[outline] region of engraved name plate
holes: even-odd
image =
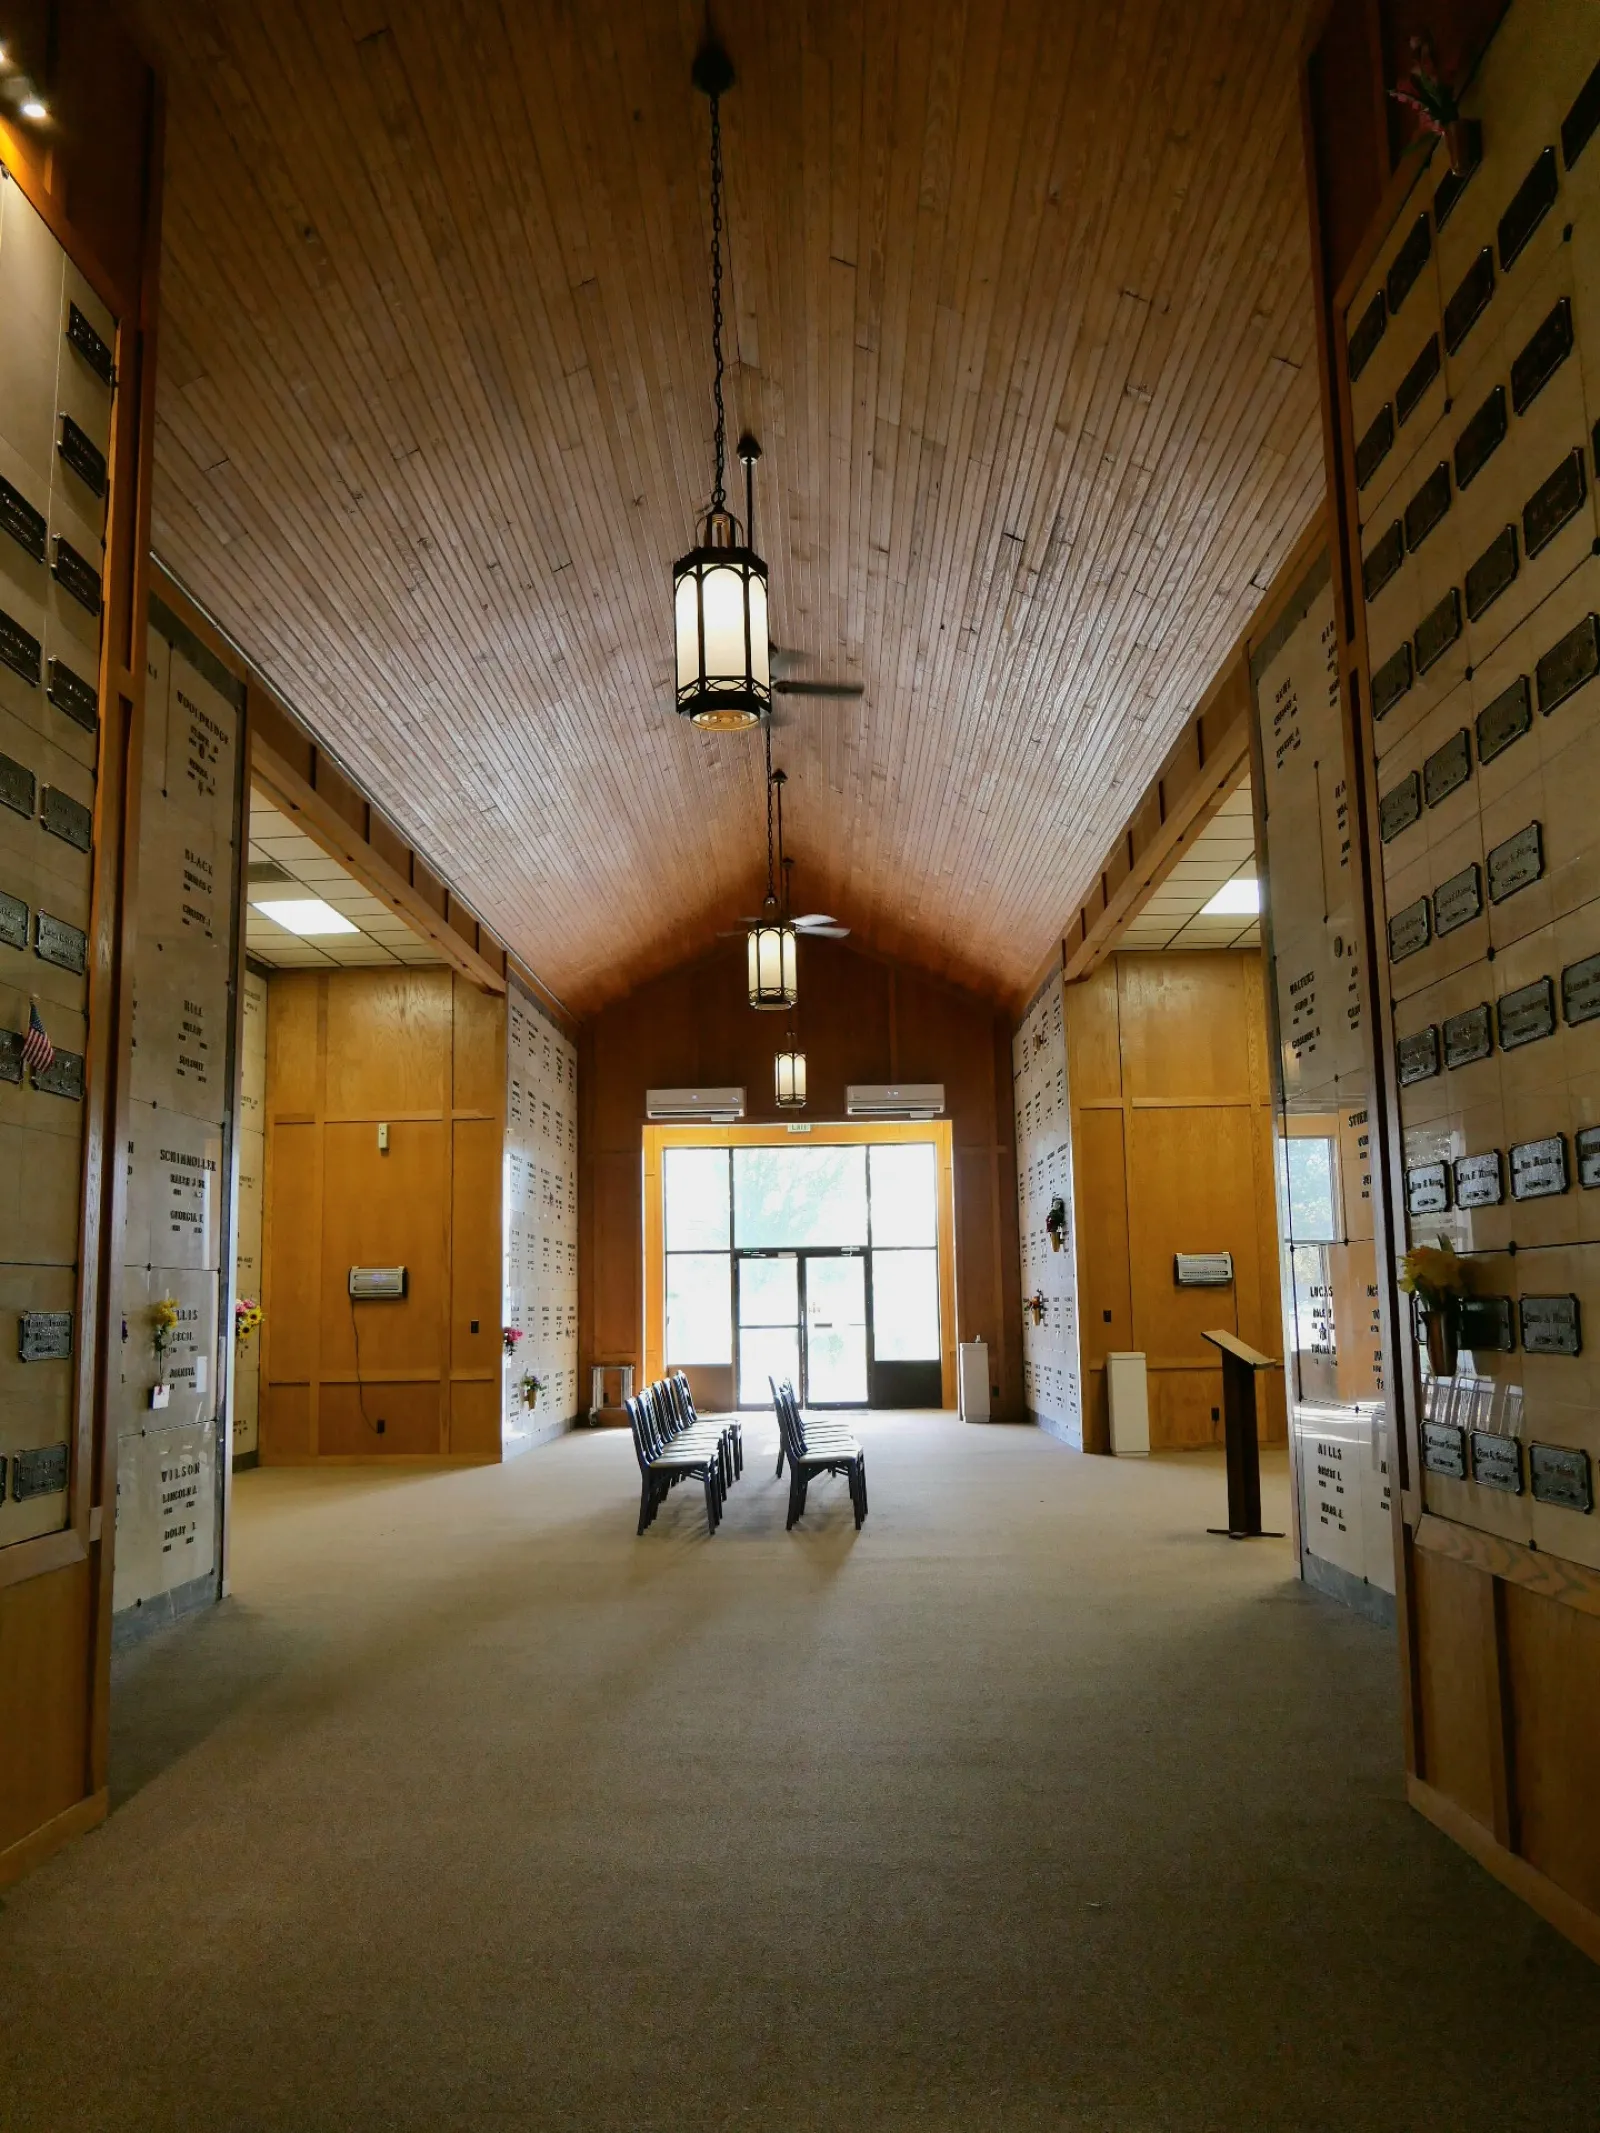
[[[1531,690],[1527,676],[1521,676],[1495,698],[1476,717],[1479,764],[1487,764],[1531,729],[1532,720]]]
[[[1492,1149],[1481,1153],[1462,1156],[1455,1159],[1453,1167],[1456,1206],[1465,1210],[1502,1204],[1504,1197],[1503,1165],[1500,1150]]]
[[[99,616],[102,604],[102,590],[99,572],[69,541],[58,535],[55,540],[52,573],[65,592],[92,615]]]
[[[1444,937],[1480,916],[1483,909],[1481,870],[1475,861],[1438,886],[1433,897],[1434,930],[1437,936]]]
[[[1422,806],[1420,776],[1414,771],[1380,798],[1379,809],[1380,834],[1382,841],[1388,842],[1419,819]]]
[[[1476,622],[1515,580],[1519,570],[1519,552],[1516,526],[1508,523],[1497,537],[1467,570],[1465,582],[1466,604],[1469,618]]]
[[[1540,710],[1547,716],[1600,672],[1600,619],[1591,613],[1548,650],[1537,663],[1535,677]]]
[[[1561,134],[1563,157],[1566,167],[1570,172],[1600,124],[1600,62],[1591,72],[1562,123]]]
[[[111,350],[77,305],[73,302],[70,306],[66,338],[84,359],[94,373],[109,387],[115,384],[115,368]]]
[[[1580,1130],[1574,1137],[1574,1148],[1577,1165],[1578,1182],[1583,1189],[1590,1190],[1600,1187],[1600,1126]]]
[[[1577,961],[1565,967],[1561,974],[1562,1011],[1566,1023],[1574,1026],[1600,1017],[1600,953]]]
[[[1381,720],[1411,687],[1413,675],[1411,644],[1405,640],[1373,673],[1371,679],[1373,718]]]
[[[1456,354],[1493,296],[1495,284],[1493,251],[1484,246],[1446,305],[1443,323],[1447,352]]]
[[[1408,1214],[1417,1217],[1447,1212],[1449,1207],[1449,1175],[1446,1165],[1441,1162],[1413,1167],[1406,1172],[1407,1205]]]
[[[1492,1051],[1491,1019],[1488,1003],[1483,1003],[1445,1020],[1442,1026],[1442,1034],[1445,1066],[1453,1070],[1489,1057]]]
[[[1497,236],[1502,271],[1508,270],[1523,250],[1556,199],[1558,183],[1555,149],[1548,145],[1540,153],[1500,220]]]
[[[59,659],[53,657],[49,660],[47,693],[50,702],[90,733],[98,732],[98,694],[96,685],[83,679]]]
[[[1470,1441],[1473,1480],[1480,1485],[1516,1494],[1522,1494],[1523,1486],[1519,1447],[1515,1439],[1483,1431],[1472,1431]]]
[[[1483,148],[1481,123],[1476,120],[1460,121],[1463,152],[1458,166],[1448,169],[1435,192],[1433,204],[1435,227],[1442,231],[1468,183],[1481,165]]]
[[[31,769],[4,754],[0,754],[0,804],[8,809],[31,819],[35,811],[36,797],[36,779]]]
[[[64,411],[60,416],[60,434],[57,449],[62,461],[98,497],[104,497],[107,483],[107,464],[105,458],[84,430]]]
[[[1404,557],[1403,535],[1401,521],[1397,518],[1363,559],[1363,589],[1366,600],[1370,604],[1398,572]]]
[[[57,1050],[49,1067],[35,1072],[34,1087],[39,1092],[75,1101],[81,1101],[83,1096],[83,1076],[84,1062],[81,1055]]]
[[[1542,1139],[1513,1145],[1510,1150],[1512,1199],[1520,1201],[1562,1195],[1568,1190],[1569,1180],[1564,1136],[1556,1135]]]
[[[8,615],[0,611],[0,661],[32,686],[39,685],[42,652],[39,641]]]
[[[1432,334],[1396,389],[1394,402],[1398,423],[1403,426],[1413,413],[1428,389],[1441,373],[1441,354],[1438,334]]]
[[[40,909],[35,916],[35,951],[40,959],[77,974],[83,974],[86,964],[86,934]]]
[[[46,554],[47,524],[45,517],[8,481],[0,477],[0,530],[9,535],[33,561],[43,562]]]
[[[1427,946],[1431,938],[1431,921],[1427,897],[1422,897],[1392,917],[1387,925],[1391,962],[1398,963]]]
[[[15,1501],[22,1502],[43,1495],[63,1492],[68,1485],[69,1451],[66,1443],[14,1453],[13,1458],[12,1496]]]
[[[24,1036],[20,1032],[0,1028],[0,1081],[18,1084],[22,1083],[24,1066],[23,1057]]]
[[[1439,1038],[1437,1027],[1430,1025],[1423,1029],[1399,1039],[1396,1046],[1397,1077],[1401,1086],[1408,1086],[1437,1075],[1440,1070]]]
[[[72,1353],[73,1317],[71,1311],[55,1312],[25,1312],[19,1315],[19,1359],[24,1362],[67,1359]]]
[[[1513,407],[1520,416],[1527,409],[1571,353],[1574,344],[1570,299],[1562,296],[1512,363],[1511,378]]]
[[[1347,353],[1349,377],[1353,383],[1358,379],[1369,363],[1384,335],[1387,325],[1387,307],[1382,289],[1376,292],[1359,320],[1349,333]]]
[[[1470,739],[1467,729],[1463,727],[1425,760],[1423,768],[1423,787],[1427,805],[1431,808],[1438,805],[1471,777]]]
[[[1424,211],[1417,218],[1389,268],[1385,285],[1390,318],[1397,315],[1431,255],[1432,234],[1429,216]]]
[[[1452,585],[1419,625],[1415,633],[1416,672],[1420,675],[1426,673],[1460,637],[1462,626],[1460,591]]]
[[[1395,428],[1392,404],[1386,403],[1356,446],[1355,467],[1358,489],[1365,488],[1394,444]]]
[[[25,949],[27,944],[29,913],[29,906],[24,900],[0,891],[0,945],[17,949]]]
[[[1465,1479],[1464,1432],[1453,1425],[1426,1421],[1422,1426],[1422,1448],[1424,1465],[1428,1471],[1452,1478]]]
[[[45,787],[41,800],[41,818],[44,829],[85,853],[91,849],[93,820],[92,810],[57,788]]]
[[[1526,1352],[1575,1356],[1581,1352],[1581,1328],[1578,1298],[1573,1294],[1548,1296],[1522,1296],[1519,1301],[1520,1336]]]
[[[1541,825],[1535,820],[1487,853],[1488,890],[1491,903],[1499,903],[1541,878],[1544,872]]]
[[[1509,1296],[1463,1296],[1460,1302],[1458,1323],[1461,1344],[1476,1354],[1486,1351],[1511,1352],[1515,1346],[1513,1310]]]
[[[1584,455],[1581,447],[1575,447],[1527,501],[1522,514],[1526,553],[1531,561],[1581,509],[1588,495]]]
[[[1507,396],[1503,386],[1496,385],[1462,431],[1454,447],[1454,462],[1457,488],[1463,490],[1467,488],[1506,436],[1508,427]]]
[[[1536,1501],[1585,1513],[1591,1512],[1593,1507],[1591,1468],[1588,1455],[1582,1448],[1549,1446],[1531,1442],[1528,1448],[1529,1470],[1532,1492]]]
[[[1552,1035],[1556,1026],[1554,985],[1548,977],[1543,977],[1502,997],[1496,1004],[1498,1042],[1502,1050],[1510,1050]]]
[[[1403,515],[1407,552],[1415,553],[1448,512],[1452,496],[1450,467],[1448,462],[1441,460],[1407,504]]]

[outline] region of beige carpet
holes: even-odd
[[[232,1600],[126,1656],[116,1679],[118,1807],[109,1824],[7,1896],[0,1912],[0,2126],[11,2129],[1080,2128],[1129,2133],[1212,2128],[1594,2128],[1600,1975],[1402,1805],[1392,1640],[1295,1583],[1284,1543],[1237,1546],[1205,1537],[1224,1505],[1216,1461],[1084,1461],[1034,1431],[882,1416],[868,1421],[874,1515],[856,1537],[838,1484],[792,1536],[760,1422],[723,1532],[708,1544],[687,1491],[636,1541],[633,1455],[622,1435],[573,1436],[506,1469],[421,1476],[268,1472],[240,1478]],[[1282,1523],[1282,1463],[1267,1484]]]

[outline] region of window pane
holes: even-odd
[[[916,1144],[874,1146],[870,1149],[872,1242],[878,1246],[934,1246],[937,1242],[937,1160],[934,1145]]]
[[[772,1396],[768,1378],[776,1379],[780,1386],[786,1382],[797,1385],[800,1376],[798,1327],[787,1328],[761,1328],[741,1331],[738,1400],[740,1406],[770,1406]]]
[[[1296,1136],[1285,1140],[1285,1165],[1288,1189],[1290,1238],[1297,1243],[1340,1242],[1335,1209],[1334,1141],[1330,1138]]]
[[[739,1315],[741,1327],[760,1326],[797,1326],[799,1318],[797,1261],[792,1255],[768,1259],[742,1259],[739,1264]]]
[[[865,1147],[801,1148],[784,1147],[737,1147],[734,1152],[735,1241],[742,1248],[863,1245],[867,1240]]]
[[[664,1159],[665,1245],[668,1251],[727,1250],[729,1243],[729,1170],[727,1149],[667,1148]]]
[[[874,1354],[877,1361],[919,1361],[940,1357],[937,1251],[931,1250],[875,1250],[872,1255]]]
[[[666,1348],[669,1367],[693,1364],[729,1364],[733,1360],[730,1297],[730,1255],[723,1253],[670,1253],[666,1260]]]

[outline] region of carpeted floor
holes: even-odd
[[[791,1536],[760,1422],[722,1533],[708,1544],[687,1491],[636,1541],[636,1476],[625,1436],[576,1436],[497,1469],[423,1476],[265,1471],[239,1480],[232,1600],[118,1662],[114,1816],[0,1906],[0,2127],[12,2129],[915,2128],[1180,2133],[1199,2128],[1593,2129],[1600,1975],[1401,1803],[1393,1639],[1295,1583],[1285,1543],[1232,1546],[1204,1535],[1224,1505],[1213,1459],[1124,1464],[1074,1457],[1035,1431],[878,1416],[868,1421],[874,1514],[857,1537],[838,1486]],[[1282,1524],[1282,1462],[1267,1481]]]

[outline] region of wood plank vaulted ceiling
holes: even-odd
[[[790,700],[778,733],[801,906],[836,910],[867,946],[1007,997],[1039,966],[1176,733],[1321,497],[1321,457],[1296,92],[1301,1],[752,0],[718,10],[740,81],[724,103],[731,237],[730,437],[747,424],[764,444],[757,529],[772,572],[774,638],[806,655],[800,673],[861,679],[860,702]],[[153,545],[489,923],[577,1010],[694,951],[760,892],[760,739],[700,736],[672,714],[669,564],[688,545],[711,484],[706,107],[687,79],[703,15],[683,0],[146,0],[144,32],[168,67],[169,135]]]

